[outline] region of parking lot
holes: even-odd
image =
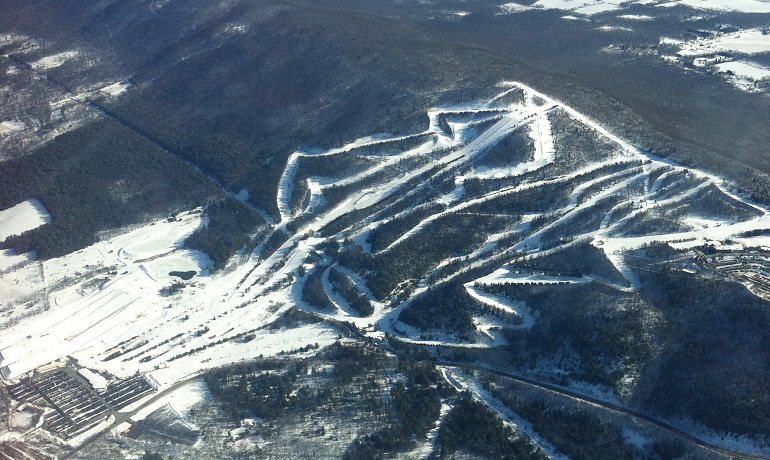
[[[46,415],[42,428],[58,438],[68,440],[88,430],[134,402],[156,390],[143,376],[138,375],[127,379],[117,380],[109,384],[106,389],[99,391],[95,389],[71,367],[64,367],[51,372],[35,375],[17,384],[6,386],[10,396],[21,403],[28,403],[40,407],[48,407],[54,410]]]

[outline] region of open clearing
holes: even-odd
[[[51,216],[39,200],[34,199],[30,199],[8,209],[0,211],[0,241],[3,241],[10,236],[14,235],[18,235],[24,232],[38,227],[51,221]]]
[[[674,1],[656,0],[637,0],[633,1],[611,0],[539,0],[530,7],[515,3],[507,3],[501,6],[502,12],[511,13],[521,12],[533,9],[556,9],[568,11],[587,16],[624,9],[635,4],[642,5],[652,5],[660,7],[671,7],[679,5],[685,5],[696,9],[751,13],[770,13],[770,4],[761,0],[678,0]]]

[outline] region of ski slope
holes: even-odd
[[[372,136],[336,149],[291,155],[281,178],[277,198],[282,220],[273,229],[291,234],[273,254],[261,254],[261,244],[251,255],[215,274],[209,273],[210,262],[205,254],[184,249],[184,239],[202,223],[200,210],[182,213],[174,219],[152,222],[69,255],[12,270],[0,276],[4,306],[23,305],[32,298],[43,299],[46,306],[34,314],[9,320],[0,334],[0,366],[6,379],[16,380],[39,367],[68,356],[86,368],[119,377],[142,373],[150,375],[164,389],[207,370],[255,358],[297,352],[301,347],[332,344],[340,333],[329,323],[302,324],[289,327],[266,327],[295,305],[329,320],[350,322],[379,341],[385,332],[413,344],[482,348],[497,347],[505,342],[497,333],[499,319],[484,314],[473,317],[478,331],[473,341],[445,334],[437,339],[420,337],[422,333],[399,322],[399,314],[430,288],[473,273],[474,280],[462,283],[469,296],[494,311],[523,318],[521,327],[531,327],[537,320],[525,305],[487,292],[495,284],[553,285],[597,282],[625,292],[639,289],[639,278],[624,260],[627,252],[658,242],[688,248],[708,243],[770,246],[770,236],[741,236],[749,231],[770,228],[770,211],[735,194],[721,178],[650,156],[577,111],[521,83],[508,82],[496,102],[513,89],[523,91],[525,98],[493,110],[485,103],[429,111],[430,124],[424,132],[402,136]],[[374,299],[364,274],[348,269],[323,248],[332,240],[344,246],[365,241],[372,231],[393,220],[405,217],[426,203],[408,204],[425,194],[442,206],[401,233],[378,257],[416,238],[424,238],[440,217],[456,215],[486,215],[479,210],[526,193],[543,193],[543,200],[555,199],[544,191],[564,185],[567,195],[544,212],[530,211],[510,216],[509,224],[461,254],[437,261],[421,280],[404,280],[413,287],[405,298]],[[575,277],[513,270],[512,261],[550,256],[585,242],[604,254],[621,278],[605,279],[598,275]],[[289,209],[300,160],[309,157],[347,158],[353,148],[372,159],[363,171],[342,177],[309,176],[312,206],[297,210]],[[702,215],[693,210],[676,230],[637,235],[627,229],[644,216],[686,206],[708,191],[739,210],[741,218]],[[569,121],[612,147],[604,157],[588,158],[582,164],[564,164],[558,138],[557,114],[565,114]],[[534,155],[520,162],[492,169],[476,165],[493,146],[524,128],[532,143]],[[373,303],[374,315],[361,318],[332,287],[327,272],[333,267],[346,274]],[[314,266],[324,269],[322,283],[334,310],[321,310],[303,301],[302,288]],[[430,139],[399,152],[383,153],[381,146],[427,135]],[[491,186],[486,192],[470,195],[464,187],[470,181]],[[433,183],[451,177],[455,190],[437,192]],[[348,185],[346,194],[328,200],[334,182]],[[195,277],[183,282],[170,273],[174,271],[195,271]],[[340,227],[338,219],[353,213],[358,217]],[[35,290],[14,289],[21,279]],[[29,223],[39,225],[45,220],[40,212]],[[167,289],[181,282],[179,291]]]

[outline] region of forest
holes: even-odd
[[[262,216],[246,205],[229,196],[220,201],[213,202],[207,206],[204,216],[206,220],[204,224],[193,232],[185,241],[185,246],[191,249],[196,249],[206,253],[213,261],[215,270],[223,268],[229,259],[239,250],[247,246],[254,247],[267,232],[266,223]]]
[[[446,458],[458,451],[467,451],[485,458],[507,460],[544,460],[548,458],[538,447],[534,446],[530,441],[515,434],[510,426],[505,424],[482,403],[473,399],[470,394],[462,394],[442,425],[438,438],[439,452],[438,458]],[[474,427],[471,431],[467,427]]]
[[[222,193],[199,172],[114,121],[102,120],[62,135],[29,155],[0,163],[0,183],[14,185],[0,188],[0,209],[4,209],[31,198],[38,198],[51,215],[52,221],[48,224],[2,242],[2,248],[15,248],[19,254],[35,249],[39,257],[44,259],[61,256],[83,248],[97,241],[99,232],[175,215],[179,212],[206,205],[210,200],[223,198]]]
[[[445,332],[456,334],[463,338],[470,339],[475,331],[472,312],[479,309],[480,304],[468,295],[462,285],[454,283],[428,291],[399,314],[399,320],[422,331]]]

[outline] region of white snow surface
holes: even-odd
[[[183,417],[189,415],[190,410],[198,403],[208,400],[212,397],[207,385],[201,377],[178,388],[172,392],[158,399],[151,404],[144,407],[131,417],[131,421],[138,421],[145,418],[155,411],[167,405]]]
[[[732,12],[755,13],[770,13],[770,3],[765,0],[681,0],[669,1],[647,0],[539,0],[529,7],[515,3],[508,3],[501,5],[501,12],[506,13],[519,12],[534,9],[555,9],[573,12],[582,15],[589,16],[601,13],[624,9],[635,4],[642,5],[656,5],[660,7],[672,7],[678,5],[683,5],[702,10],[710,10]],[[642,20],[647,15],[628,15],[628,19],[635,19]]]
[[[6,250],[0,250],[0,272],[5,271],[17,266],[36,260],[36,254],[34,250],[23,254],[16,254],[15,249],[8,249]]]
[[[721,52],[735,52],[749,55],[754,54],[770,52],[770,34],[763,34],[762,28],[754,28],[727,33],[718,33],[709,37],[695,39],[682,43],[682,49],[678,54],[682,56],[702,56],[711,55]]]
[[[51,221],[51,216],[42,204],[36,199],[31,199],[4,210],[0,211],[0,242],[13,235],[19,235],[26,231],[31,230]]]
[[[117,96],[127,91],[127,89],[134,85],[127,81],[120,81],[122,82],[117,82],[104,87],[100,89],[100,91],[111,96]]]
[[[22,130],[28,126],[22,122],[9,120],[11,121],[3,121],[0,125],[0,135]]]
[[[745,61],[732,61],[714,65],[722,72],[730,72],[737,78],[755,81],[770,78],[770,68],[756,63]]]
[[[539,0],[532,6],[538,8],[566,10],[575,12],[581,14],[590,15],[623,8],[621,4],[626,2],[619,0]]]
[[[77,56],[81,53],[77,51],[65,51],[52,55],[46,56],[35,61],[30,64],[33,69],[37,71],[43,71],[58,67]]]
[[[287,308],[285,293],[245,297],[249,284],[238,290],[239,281],[255,270],[249,264],[236,271],[211,277],[206,270],[211,263],[205,255],[181,248],[182,240],[201,224],[200,212],[184,213],[175,221],[157,221],[61,258],[44,261],[43,266],[47,282],[64,279],[73,273],[94,273],[91,277],[58,287],[47,294],[50,310],[0,332],[0,348],[16,376],[69,354],[91,369],[106,371],[122,378],[137,372],[150,372],[163,387],[209,368],[251,359],[262,354],[267,356],[291,351],[309,344],[330,344],[336,337],[336,332],[324,326],[312,325],[284,331],[256,330]],[[160,289],[171,284],[170,270],[192,270],[199,272],[188,284],[184,291],[169,298],[160,295]],[[10,292],[12,298],[24,299],[25,293],[13,294],[14,272],[0,278],[0,292]],[[136,349],[117,359],[105,361],[106,355],[132,347]],[[291,262],[294,269],[305,257],[293,257]],[[251,341],[239,341],[238,337],[254,333]],[[186,355],[189,350],[204,346],[204,350]],[[264,276],[268,270],[266,266],[255,275]],[[90,279],[99,279],[99,284],[85,283]],[[274,263],[283,252],[268,261]]]
[[[623,14],[625,15],[619,15],[618,18],[622,19],[640,21],[650,21],[655,19],[653,16],[647,15]]]
[[[88,380],[92,387],[99,390],[103,390],[107,388],[109,382],[105,378],[87,368],[83,368],[78,371],[84,378]]]
[[[507,313],[513,314],[522,317],[523,321],[521,327],[526,328],[530,328],[535,322],[531,312],[524,302],[519,301],[514,303],[498,296],[486,293],[469,283],[464,286],[467,292],[475,299],[494,308],[499,309]]]
[[[628,27],[620,26],[616,26],[604,25],[596,28],[598,30],[610,32],[613,31],[632,32],[635,30],[633,29]]]
[[[748,13],[770,13],[770,3],[765,0],[678,0],[674,1],[661,3],[656,6],[663,7],[670,7],[678,5],[685,5],[696,9],[724,11]]]
[[[517,13],[525,11],[531,10],[532,8],[528,6],[515,3],[506,3],[499,6],[501,11],[497,14],[506,14]]]

